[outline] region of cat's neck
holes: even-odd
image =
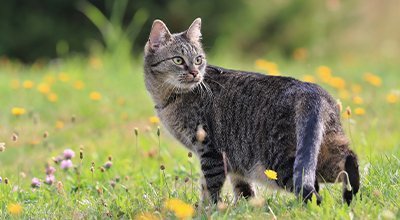
[[[165,84],[165,82],[163,83],[156,79],[156,76],[152,74],[145,74],[145,85],[151,96],[156,105],[156,108],[163,108],[171,102],[176,96],[177,91],[172,87]]]

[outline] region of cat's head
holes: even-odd
[[[149,38],[144,50],[145,58],[145,74],[152,74],[152,80],[156,80],[158,85],[163,85],[164,87],[177,88],[181,91],[188,91],[200,84],[204,77],[206,65],[206,57],[201,44],[201,19],[197,17],[186,31],[179,33],[171,34],[166,25],[160,20],[154,20]]]

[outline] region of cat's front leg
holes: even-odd
[[[217,150],[212,150],[208,149],[199,155],[200,156],[201,168],[203,175],[201,182],[202,194],[202,198],[203,202],[209,201],[215,204],[220,200],[220,196],[221,190],[226,178],[222,154],[216,151]]]

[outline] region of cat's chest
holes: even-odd
[[[183,144],[190,149],[193,150],[195,142],[194,138],[196,134],[196,130],[198,126],[202,124],[202,118],[199,109],[194,106],[185,106],[177,104],[166,107],[163,109],[157,110],[158,115],[161,120],[163,124],[169,132]]]

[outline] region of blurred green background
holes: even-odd
[[[48,60],[73,54],[86,54],[105,50],[117,50],[122,48],[137,57],[140,57],[153,20],[157,18],[162,19],[173,33],[185,30],[196,17],[203,18],[203,37],[206,50],[211,54],[234,54],[239,57],[251,58],[268,55],[292,59],[337,59],[349,61],[356,59],[366,59],[374,61],[398,60],[400,56],[400,30],[397,26],[400,20],[399,11],[400,2],[396,0],[385,0],[384,2],[376,0],[311,0],[307,1],[297,0],[240,0],[200,1],[177,0],[167,1],[157,0],[135,1],[121,0],[117,1],[107,0],[93,0],[89,1],[77,0],[53,0],[31,1],[16,0],[2,2],[0,9],[0,55],[24,62],[33,62],[39,60]]]

